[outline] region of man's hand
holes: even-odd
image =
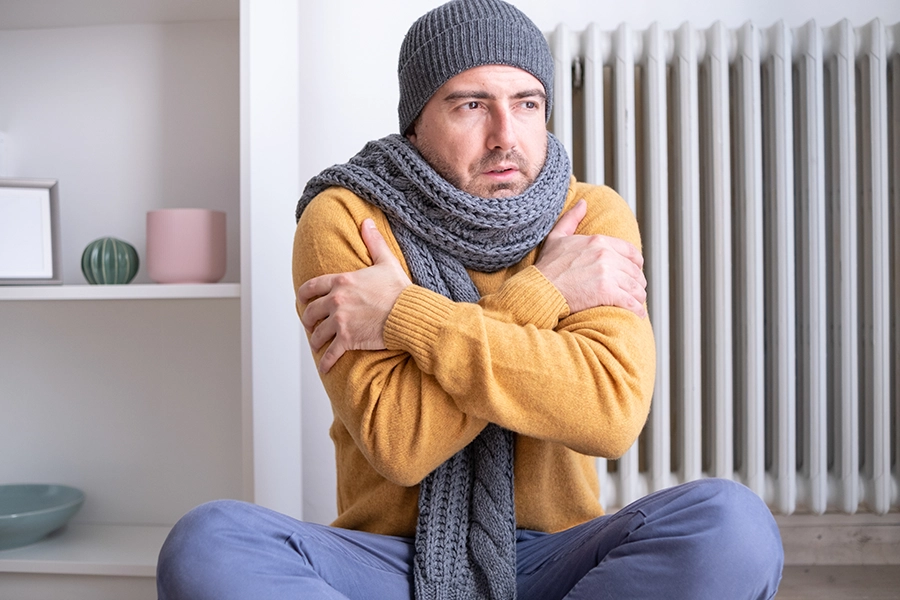
[[[374,264],[357,271],[319,276],[305,282],[298,290],[298,303],[307,305],[301,316],[301,321],[308,332],[311,332],[310,343],[313,350],[317,351],[330,341],[331,344],[320,360],[319,369],[325,374],[347,350],[379,350],[385,348],[383,334],[388,316],[400,294],[411,282],[371,219],[366,219],[361,226],[361,234]]]
[[[535,265],[560,292],[566,300],[572,313],[599,306],[616,306],[630,310],[643,318],[646,314],[644,303],[646,299],[646,279],[642,273],[643,258],[637,248],[625,240],[603,235],[575,235],[574,232],[586,213],[587,206],[585,200],[581,200],[563,215],[548,235]]]

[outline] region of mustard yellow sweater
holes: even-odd
[[[650,321],[618,307],[600,307],[571,314],[562,295],[534,266],[539,248],[512,267],[493,273],[469,272],[483,298],[477,303],[457,303],[415,284],[402,293],[388,318],[384,334],[387,351],[350,351],[322,378],[335,416],[330,432],[336,451],[338,516],[334,526],[392,535],[414,536],[419,482],[441,463],[471,442],[489,421],[515,431],[515,500],[518,527],[550,532],[559,531],[603,514],[593,456],[613,458],[624,453],[638,436],[648,415],[655,374],[655,347]],[[312,200],[297,226],[293,255],[294,289],[316,275],[357,270],[372,264],[358,230],[364,219],[371,216],[408,273],[408,269],[383,213],[343,188],[330,188]],[[589,209],[576,234],[600,233],[626,239],[641,248],[637,223],[627,204],[612,189],[579,183],[572,178],[565,209],[584,197]]]

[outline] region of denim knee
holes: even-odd
[[[762,597],[772,597],[780,581],[784,558],[782,543],[778,527],[769,509],[763,501],[747,487],[733,481],[718,479],[710,479],[697,483],[698,491],[703,498],[701,506],[712,535],[704,536],[707,547],[703,552],[707,567],[735,571],[746,582],[758,582],[760,589],[767,590]]]
[[[160,551],[157,566],[157,583],[159,599],[200,597],[192,593],[191,584],[210,559],[209,552],[218,546],[214,540],[226,530],[228,522],[233,522],[243,503],[231,500],[218,500],[203,504],[186,513],[175,525],[167,537]]]
[[[644,524],[630,535],[628,546],[636,542],[635,550],[642,548],[648,560],[640,568],[666,580],[666,597],[717,600],[725,598],[764,600],[773,597],[780,581],[783,562],[783,550],[777,526],[766,504],[748,488],[735,482],[722,479],[704,479],[683,484],[654,494],[633,504],[633,509],[644,516]],[[662,597],[659,590],[650,585],[644,597]]]

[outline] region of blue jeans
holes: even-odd
[[[710,600],[768,599],[774,596],[782,574],[783,552],[778,528],[765,504],[746,487],[726,480],[710,479],[685,484],[648,495],[615,513],[554,534],[520,530],[517,535],[517,584],[519,600],[673,599]],[[305,523],[255,505],[234,501],[216,501],[196,507],[177,523],[161,550],[157,576],[159,600],[235,599],[239,598],[393,600],[412,598],[413,540]]]

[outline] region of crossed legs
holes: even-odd
[[[554,534],[520,530],[517,537],[518,600],[657,599],[771,599],[782,575],[783,552],[776,524],[764,503],[745,487],[727,480],[709,479],[685,484],[648,495],[615,513]],[[176,525],[161,551],[157,577],[160,600],[254,598],[310,598],[363,600],[412,598],[413,539],[358,532],[302,522],[258,506],[234,501],[218,501],[202,505],[188,513]]]

